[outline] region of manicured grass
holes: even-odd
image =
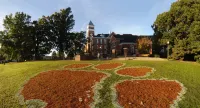
[[[3,108],[12,108],[25,107],[27,106],[22,106],[19,104],[19,100],[16,95],[26,82],[27,81],[32,77],[40,73],[48,70],[59,69],[63,69],[64,66],[69,64],[78,63],[90,63],[97,64],[104,63],[104,61],[86,61],[82,62],[66,61],[42,61],[38,62],[34,62],[16,63],[12,63],[4,65],[0,65],[0,107]],[[152,67],[156,69],[156,71],[148,77],[143,79],[157,79],[166,78],[170,80],[177,80],[182,83],[183,83],[187,90],[186,94],[184,96],[185,98],[181,101],[179,103],[179,107],[184,108],[196,108],[200,107],[200,91],[199,93],[200,87],[200,64],[194,63],[190,63],[174,61],[105,61],[108,62],[114,62],[125,63],[127,64],[123,67],[140,66],[145,66]],[[100,95],[100,99],[103,100],[96,103],[96,107],[106,108],[110,108],[114,107],[112,103],[112,89],[109,87],[111,86],[115,83],[121,80],[128,79],[133,79],[130,77],[126,77],[115,74],[114,70],[108,70],[103,72],[107,72],[111,74],[111,76],[106,79],[101,83],[102,87],[99,91]],[[89,67],[86,69],[91,70],[92,68],[93,67]]]

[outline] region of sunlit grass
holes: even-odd
[[[184,108],[195,108],[199,106],[200,106],[200,91],[199,93],[200,87],[200,65],[196,63],[191,63],[172,61],[105,61],[108,62],[125,62],[127,67],[134,66],[147,66],[152,67],[156,69],[156,70],[153,75],[152,73],[148,78],[156,79],[165,78],[172,80],[177,80],[182,83],[183,83],[187,90],[186,94],[184,96],[185,98],[180,102],[179,103],[179,107]],[[35,62],[15,63],[11,63],[4,65],[0,65],[0,108],[13,108],[24,107],[26,106],[21,106],[19,105],[19,101],[16,95],[19,91],[25,82],[29,80],[32,77],[42,72],[49,70],[58,69],[62,69],[65,65],[74,63],[78,63],[80,62],[68,61],[41,61],[39,62]],[[105,71],[112,74],[111,76],[106,79],[105,80],[102,84],[103,88],[99,90],[102,101],[95,106],[98,107],[105,108],[109,108],[113,107],[113,105],[111,99],[112,99],[111,90],[110,86],[119,81],[119,80],[128,79],[132,79],[129,77],[123,77],[118,75],[114,73],[114,70],[108,70],[110,71]],[[103,63],[104,63],[104,61],[85,61],[83,62],[96,64]],[[92,69],[93,68],[89,67],[88,70]]]

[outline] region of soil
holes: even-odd
[[[65,68],[82,68],[92,65],[90,64],[73,64],[69,65],[64,67]]]
[[[102,70],[114,69],[119,67],[123,65],[122,63],[108,63],[104,64],[100,64],[94,67],[97,69]]]
[[[102,78],[106,76],[106,74],[100,73],[93,71],[88,72],[86,71],[79,71],[59,70],[55,70],[57,71],[52,71],[41,73],[38,75],[30,79],[28,83],[24,85],[24,87],[21,93],[24,96],[25,100],[38,99],[45,101],[47,104],[46,108],[87,108],[91,107],[89,105],[93,102],[93,98],[94,94],[93,91],[93,87],[97,81],[98,83]]]
[[[152,68],[142,67],[138,68],[125,68],[117,71],[117,74],[126,75],[132,76],[135,77],[141,77],[147,75],[148,72],[149,74],[152,70]]]
[[[119,104],[125,108],[170,108],[170,104],[174,104],[173,101],[177,99],[178,94],[181,90],[182,89],[179,83],[175,82],[176,81],[157,80],[134,80],[132,81],[127,81],[117,84],[116,87],[117,92],[118,96],[118,100]]]

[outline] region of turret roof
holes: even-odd
[[[94,26],[95,25],[91,22],[93,21],[90,21],[89,24],[90,25]]]

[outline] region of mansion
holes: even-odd
[[[138,39],[146,37],[150,39],[153,37],[151,36],[141,36],[129,34],[117,34],[113,33],[107,34],[99,34],[95,35],[95,28],[94,24],[90,21],[88,25],[87,26],[87,33],[86,31],[87,42],[85,48],[85,52],[90,54],[91,55],[96,57],[98,53],[103,54],[101,55],[109,56],[113,55],[117,56],[120,55],[124,55],[124,48],[128,49],[128,56],[139,56],[139,53],[137,49],[138,47],[137,43]],[[151,49],[149,50],[149,54],[152,54],[152,41],[151,43]]]

